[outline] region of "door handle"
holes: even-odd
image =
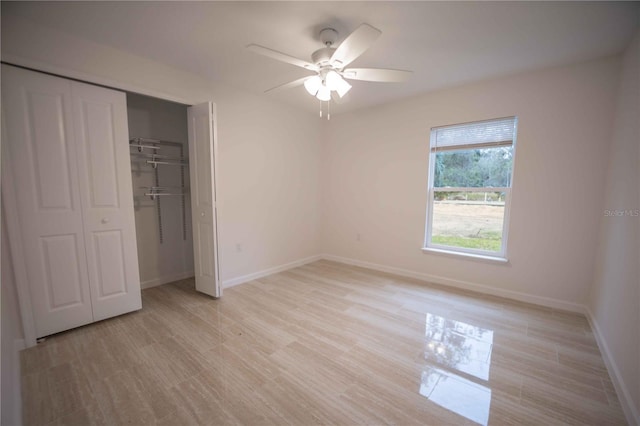
[[[102,224],[107,224],[109,221],[109,219],[107,218],[102,218],[101,221]]]

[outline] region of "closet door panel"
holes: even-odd
[[[116,141],[114,133],[114,121],[112,105],[83,102],[82,119],[81,128],[83,132],[81,140],[86,141],[86,158],[80,159],[87,164],[90,204],[92,208],[102,207],[119,209],[118,180],[116,174],[117,170],[116,153]]]
[[[77,147],[73,129],[70,81],[9,66],[2,65],[2,106],[5,117],[5,136],[2,142],[3,156],[8,157],[8,167],[2,167],[3,185],[12,184],[14,199],[2,201],[15,204],[15,217],[8,216],[8,226],[18,228],[18,232],[11,233],[11,238],[20,238],[20,243],[11,247],[21,247],[21,252],[11,254],[24,264],[27,282],[18,282],[18,286],[28,286],[37,338],[85,324],[93,320],[83,232],[83,219],[79,191],[79,182],[76,161]]]
[[[30,134],[28,141],[28,157],[31,161],[29,169],[34,172],[38,204],[39,209],[46,209],[66,211],[73,210],[71,191],[69,156],[65,126],[60,124],[65,123],[64,98],[62,93],[48,93],[24,91],[24,102],[30,122],[26,126],[25,133]]]
[[[141,308],[140,280],[139,275],[133,205],[133,199],[126,108],[126,98],[124,93],[80,83],[72,82],[72,90],[74,102],[76,133],[78,141],[78,162],[81,179],[80,190],[85,220],[85,239],[94,317],[96,321],[136,310]]]
[[[81,273],[78,267],[80,263],[79,258],[78,244],[75,234],[42,237],[40,240],[41,244],[41,255],[44,262],[43,266],[46,285],[46,300],[50,311],[70,306],[77,306],[83,303]]]
[[[213,228],[207,224],[200,224],[198,227],[198,231],[196,236],[198,248],[197,264],[198,264],[197,272],[198,276],[201,276],[206,279],[214,281],[214,272],[213,262],[208,260],[214,258],[214,254],[212,245],[213,239],[209,236],[213,234]]]
[[[124,251],[124,244],[121,230],[112,231],[93,232],[93,242],[98,272],[96,275],[98,280],[97,285],[99,296],[102,299],[109,297],[122,295],[128,292],[125,265],[126,261],[123,257]]]
[[[211,103],[206,103],[188,107],[189,164],[190,172],[190,191],[192,207],[192,219],[194,246],[194,261],[196,290],[215,297],[220,297],[222,293],[219,283],[217,266],[216,223],[214,156],[213,107]]]

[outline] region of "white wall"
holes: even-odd
[[[265,98],[257,98],[239,92],[226,99],[219,111],[219,160],[222,173],[220,190],[221,202],[219,235],[228,246],[222,251],[220,260],[226,277],[241,277],[252,271],[259,271],[319,254],[320,160],[321,121],[315,115],[277,106]]]
[[[0,249],[1,253],[1,292],[0,296],[2,317],[1,322],[1,359],[0,371],[1,387],[0,391],[1,407],[1,425],[16,425],[21,423],[20,372],[20,363],[17,351],[24,345],[21,319],[19,311],[18,301],[6,230],[5,214],[3,207],[0,235],[1,245]]]
[[[217,106],[219,155],[218,188],[219,250],[221,277],[224,282],[313,256],[318,254],[319,166],[319,146],[322,122],[316,116],[272,101],[267,96],[256,96],[150,60],[38,25],[4,13],[2,17],[2,60],[135,92],[193,104],[213,99]]]
[[[624,55],[620,87],[619,85],[610,157],[606,176],[605,198],[599,213],[601,220],[595,273],[589,306],[605,357],[609,360],[610,371],[618,387],[618,393],[625,406],[629,419],[634,418],[635,425],[640,423],[640,219],[637,215],[640,207],[640,31]],[[618,210],[622,212],[632,210],[631,215],[605,216],[606,211],[614,212]]]
[[[598,225],[601,214],[602,195],[619,63],[618,57],[593,62],[523,74],[446,90],[387,105],[337,116],[330,121],[323,153],[324,168],[322,246],[326,254],[403,270],[431,280],[579,311],[586,302],[592,276]],[[422,252],[425,224],[429,135],[431,127],[507,116],[516,115],[519,120],[509,237],[508,264],[490,263]],[[362,241],[355,240],[358,232]]]
[[[132,175],[134,194],[134,209],[141,284],[143,288],[161,284],[192,276],[194,271],[190,200],[189,196],[185,196],[184,205],[186,234],[183,230],[182,202],[181,197],[164,197],[156,202],[144,196],[145,187],[155,186],[155,174],[157,169],[160,186],[176,187],[181,185],[181,167],[161,164],[156,170],[143,160],[132,161]],[[182,155],[188,158],[187,106],[133,94],[127,94],[127,105],[129,132],[130,138],[139,137],[174,141],[182,143]],[[181,156],[179,147],[164,146],[157,154],[177,157]],[[185,186],[189,188],[189,169],[183,169]],[[159,220],[162,223],[162,242],[160,242]],[[159,201],[161,219],[159,219],[157,207]]]

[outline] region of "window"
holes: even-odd
[[[506,257],[507,234],[517,122],[516,116],[485,121],[438,127],[431,129],[427,216],[425,249],[502,258]]]

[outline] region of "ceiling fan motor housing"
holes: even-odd
[[[313,63],[322,68],[330,65],[330,60],[332,56],[336,49],[331,47],[327,47],[317,50],[312,53],[311,57]]]
[[[326,46],[312,53],[311,57],[314,64],[321,68],[335,65],[330,63],[331,58],[336,49],[332,47],[337,41],[338,37],[338,32],[334,29],[330,28],[326,28],[320,31],[320,38],[321,42]]]

